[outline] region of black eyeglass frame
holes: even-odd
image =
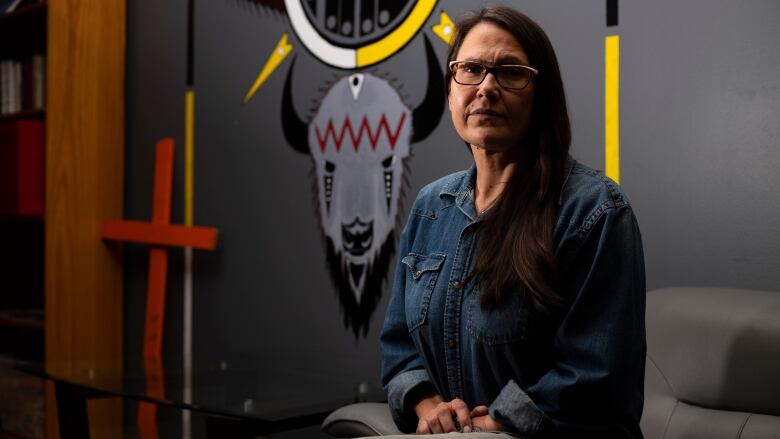
[[[522,90],[527,88],[533,78],[539,74],[538,70],[529,66],[516,64],[516,65],[511,64],[503,65],[490,66],[474,61],[451,61],[448,65],[454,81],[459,84],[469,86],[481,84],[485,79],[489,73],[493,73],[496,82],[503,88],[510,90]],[[496,70],[506,67],[519,68],[529,71],[531,75],[525,85],[521,88],[513,87],[508,87],[502,84],[501,83],[496,74]],[[480,81],[476,83],[470,84],[459,82],[456,78],[456,74],[455,69],[458,64],[471,64],[481,66],[484,70],[483,75]]]

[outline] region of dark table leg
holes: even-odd
[[[89,439],[89,430],[87,408],[87,395],[79,388],[59,381],[55,381],[55,388],[58,416],[60,435],[62,439]]]

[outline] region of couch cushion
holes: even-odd
[[[760,415],[756,414],[751,414],[741,432],[740,439],[777,439],[780,435],[780,418],[775,416]]]

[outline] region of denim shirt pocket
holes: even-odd
[[[466,299],[467,315],[467,329],[470,335],[483,344],[492,346],[510,343],[525,342],[529,316],[529,311],[527,302],[521,294],[515,293],[500,306],[487,309],[483,309],[480,303],[480,290],[476,287]]]
[[[407,266],[405,300],[405,309],[407,325],[410,332],[422,325],[426,320],[431,297],[444,262],[446,255],[440,254],[423,255],[414,253],[410,253],[400,261]]]

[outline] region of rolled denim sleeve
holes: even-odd
[[[430,379],[427,372],[423,369],[416,369],[403,372],[392,378],[386,386],[388,398],[388,403],[394,420],[396,424],[402,432],[411,432],[416,429],[418,421],[417,417],[408,398],[414,391],[423,386],[427,387],[431,385]]]
[[[569,433],[605,433],[610,437],[642,437],[636,428],[641,415],[643,403],[644,362],[646,350],[644,317],[645,313],[645,275],[641,236],[631,208],[627,205],[598,209],[578,227],[573,227],[567,241],[558,247],[561,251],[558,257],[564,279],[562,292],[567,308],[561,316],[553,341],[553,367],[538,380],[522,388],[514,381],[509,381],[489,407],[490,415],[499,422],[523,434],[538,435]]]
[[[406,322],[404,297],[406,281],[406,269],[404,264],[399,261],[408,254],[413,227],[411,218],[402,231],[391,296],[388,306],[383,328],[380,335],[380,343],[382,363],[382,384],[387,395],[389,404],[394,421],[401,431],[405,432],[414,431],[417,425],[417,417],[407,400],[414,390],[421,386],[428,385],[433,386],[414,342],[408,330]]]
[[[516,430],[520,432],[533,434],[538,431],[539,426],[544,416],[544,414],[514,380],[510,380],[503,388],[498,396],[489,407],[489,413],[492,418],[507,426],[512,426]]]

